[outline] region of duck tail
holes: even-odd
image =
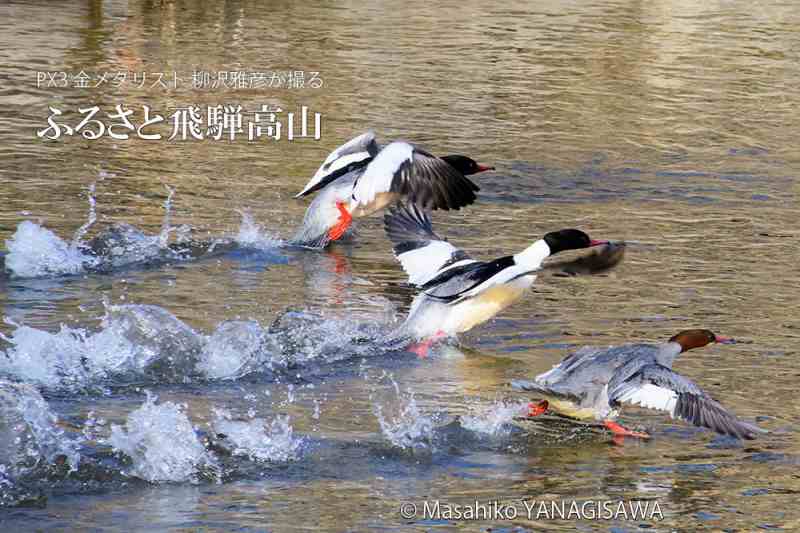
[[[556,394],[545,386],[541,385],[534,381],[528,380],[512,380],[511,383],[511,387],[514,389],[527,392],[532,392],[544,395],[550,396],[554,396]]]
[[[574,396],[554,389],[531,380],[514,380],[510,383],[512,388],[518,390],[533,393],[545,399],[575,401]]]

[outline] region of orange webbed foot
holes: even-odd
[[[352,222],[352,216],[347,210],[343,202],[336,202],[336,206],[340,214],[337,223],[328,230],[328,237],[332,240],[337,240],[342,237]]]
[[[528,404],[528,410],[527,417],[534,417],[539,416],[543,414],[548,410],[549,406],[549,402],[546,400],[542,400],[537,402],[532,402]]]
[[[433,336],[420,342],[409,345],[407,349],[409,352],[414,353],[421,359],[426,358],[432,344],[441,339],[447,336],[442,330],[436,332]]]
[[[422,342],[413,344],[407,348],[409,352],[416,354],[418,358],[422,359],[427,358],[428,353],[430,349],[432,342],[431,340],[427,340]]]

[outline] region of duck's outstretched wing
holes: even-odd
[[[465,253],[437,235],[433,230],[430,218],[427,213],[414,204],[402,204],[391,207],[384,216],[384,224],[387,235],[392,243],[394,254],[409,277],[409,283],[421,286],[437,276],[442,271],[452,267],[476,262]]]
[[[428,214],[412,203],[391,208],[384,218],[385,229],[394,246],[394,253],[409,276],[409,282],[422,288],[426,296],[448,303],[454,303],[470,297],[494,285],[506,283],[518,276],[531,273],[516,267],[513,256],[506,256],[487,262],[474,260],[465,253],[434,233]]]
[[[516,268],[513,256],[506,256],[487,262],[477,261],[467,264],[457,265],[442,271],[422,286],[425,295],[443,302],[454,304],[477,295],[495,286],[505,284],[526,273],[532,273],[532,271],[524,272]]]
[[[590,364],[596,357],[605,351],[595,347],[585,346],[567,355],[558,363],[549,370],[536,376],[536,381],[546,386],[555,384],[569,377],[579,367],[585,364]]]
[[[389,144],[368,164],[353,189],[353,200],[359,205],[369,205],[380,193],[398,193],[411,202],[425,209],[459,209],[474,202],[479,187],[447,162],[405,142],[398,141]]]
[[[623,241],[616,243],[610,243],[596,248],[586,255],[572,260],[564,261],[553,261],[545,263],[542,267],[543,271],[549,271],[556,275],[568,276],[597,274],[605,272],[616,267],[624,258],[626,245]]]
[[[551,387],[531,380],[512,380],[510,384],[512,388],[522,391],[529,392],[544,398],[557,398],[566,399],[573,402],[578,403],[582,400],[578,395],[572,392],[561,390],[555,387]]]
[[[340,177],[352,171],[365,166],[380,152],[380,147],[376,141],[374,130],[370,130],[352,139],[331,152],[302,191],[294,197],[298,198],[313,193]]]
[[[609,384],[609,398],[611,402],[637,404],[643,407],[667,412],[674,418],[680,419],[700,427],[706,427],[718,433],[746,439],[754,439],[758,433],[766,433],[762,429],[739,419],[707,394],[693,382],[664,366],[657,364],[648,364],[623,381],[616,383],[613,379]]]

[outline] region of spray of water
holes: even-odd
[[[88,188],[87,196],[89,204],[89,211],[87,221],[77,229],[74,235],[70,247],[77,250],[82,243],[82,239],[91,227],[97,220],[95,192],[96,186],[96,182],[93,182]]]
[[[368,355],[373,348],[364,339],[363,325],[372,328],[374,324],[329,319],[299,311],[284,314],[268,328],[252,320],[223,321],[209,334],[196,331],[162,307],[136,304],[110,305],[105,301],[106,311],[98,327],[92,330],[63,325],[55,333],[16,323],[7,318],[5,322],[16,329],[2,338],[8,345],[0,354],[0,376],[55,389],[85,391],[108,385],[121,385],[135,381],[182,383],[216,380],[235,380],[254,373],[275,374],[276,378],[299,365],[330,364],[343,358]],[[294,393],[290,390],[286,399],[292,400]]]
[[[402,393],[398,385],[391,376],[387,376],[395,396],[386,405],[372,398],[375,415],[379,423],[383,435],[392,445],[405,450],[433,450],[433,443],[434,423],[432,418],[421,413],[411,390]]]
[[[168,196],[163,205],[165,212],[163,217],[161,230],[158,236],[158,240],[160,248],[166,248],[168,244],[169,236],[171,229],[170,222],[172,202],[175,190],[166,184],[165,186],[168,192]]]
[[[77,438],[70,436],[59,426],[58,421],[41,395],[33,386],[0,380],[0,464],[3,468],[0,477],[10,484],[14,479],[47,467],[63,457],[69,465],[71,471],[76,470],[80,462],[79,445]]]
[[[274,249],[284,245],[284,241],[265,230],[260,224],[256,223],[251,213],[247,210],[237,210],[242,218],[239,230],[235,240],[237,244],[244,247],[253,249],[266,250]]]
[[[192,243],[191,238],[191,227],[186,225],[172,227],[171,222],[175,189],[166,185],[167,197],[163,204],[164,212],[160,231],[154,235],[150,235],[129,224],[117,223],[105,229],[88,241],[83,240],[97,221],[95,192],[96,182],[88,187],[89,210],[86,222],[80,226],[69,243],[46,228],[31,221],[21,221],[12,237],[5,242],[8,252],[5,258],[5,268],[12,277],[21,278],[49,277],[79,274],[96,271],[105,272],[135,264],[151,264],[155,262],[186,260],[203,256],[215,250],[219,245],[231,245],[243,248],[267,251],[279,248],[286,243],[255,222],[251,214],[241,210],[242,220],[238,233],[232,238],[227,237],[215,239],[207,243]],[[171,235],[175,235],[174,243],[170,243]]]
[[[472,414],[460,417],[460,425],[465,429],[480,434],[492,436],[498,436],[508,434],[511,429],[511,424],[515,417],[523,415],[527,410],[527,403],[523,402],[508,402],[502,400],[498,400],[488,405],[481,405],[474,409]]]
[[[197,483],[205,472],[220,472],[216,459],[208,452],[200,441],[194,428],[185,412],[185,407],[171,402],[156,403],[157,398],[149,394],[141,407],[129,414],[124,426],[112,425],[107,444],[131,459],[133,465],[127,474],[152,482],[188,482]]]
[[[303,439],[294,435],[289,416],[278,415],[271,422],[261,418],[250,417],[247,421],[234,420],[230,412],[224,409],[215,409],[214,414],[213,429],[219,436],[223,436],[224,443],[233,455],[246,457],[253,461],[266,462],[284,462],[297,460],[301,454]]]

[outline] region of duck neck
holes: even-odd
[[[521,252],[513,256],[516,264],[531,270],[538,269],[541,265],[542,261],[550,255],[550,248],[544,240],[538,240]]]
[[[682,346],[676,342],[668,342],[662,345],[657,355],[657,359],[658,363],[668,368],[671,368],[674,361],[681,352],[682,354]]]

